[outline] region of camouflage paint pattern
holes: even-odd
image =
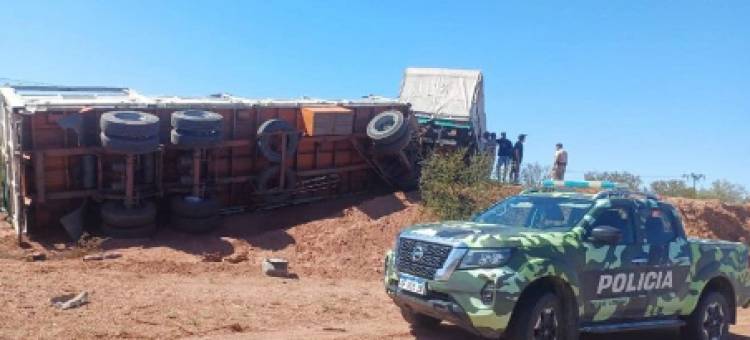
[[[587,228],[604,209],[630,204],[637,212],[659,207],[660,203],[651,199],[597,199],[578,225],[568,230],[541,230],[495,226],[470,222],[447,222],[417,225],[402,231],[401,238],[439,238],[443,235],[451,235],[446,240],[472,248],[514,248],[512,258],[503,267],[490,269],[455,270],[446,281],[428,280],[427,289],[448,295],[463,308],[475,329],[488,329],[499,332],[507,328],[517,301],[526,287],[541,278],[553,278],[567,284],[575,296],[580,322],[605,322],[611,319],[687,315],[693,311],[704,288],[711,279],[722,277],[729,281],[734,289],[738,308],[750,299],[750,274],[748,270],[748,248],[739,243],[689,239],[679,236],[663,249],[651,249],[651,245],[638,242],[628,245],[614,245],[594,244],[586,240]],[[661,291],[637,291],[617,296],[600,296],[594,281],[601,280],[601,273],[635,273],[662,272],[671,268],[672,289],[667,288]],[[399,280],[393,250],[386,255],[384,284],[388,287]],[[479,293],[486,283],[494,283],[496,288],[494,302],[488,306],[482,302]],[[593,200],[593,195],[554,192],[526,194],[554,197],[588,197]],[[646,214],[636,214],[636,240],[641,240],[645,225]],[[644,285],[636,283],[637,273],[627,287],[638,289]],[[638,265],[632,262],[647,254],[646,263]],[[641,274],[647,283],[649,275],[654,278],[656,274]]]

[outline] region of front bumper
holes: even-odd
[[[401,308],[407,308],[415,312],[429,316],[452,323],[474,334],[488,338],[497,338],[502,335],[502,331],[486,328],[478,328],[473,324],[469,315],[459,304],[442,298],[420,297],[407,293],[400,292],[395,285],[390,285],[386,287],[386,291],[393,300],[395,304]]]
[[[411,309],[420,313],[451,322],[471,332],[482,336],[496,338],[504,332],[510,321],[512,311],[520,291],[516,285],[517,279],[516,273],[507,269],[485,269],[452,271],[447,280],[431,280],[427,282],[428,295],[425,297],[398,290],[399,275],[395,267],[394,253],[390,250],[386,256],[384,266],[384,282],[385,290],[398,306]],[[488,283],[493,283],[496,287],[494,302],[488,305],[482,302],[479,294]]]

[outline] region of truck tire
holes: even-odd
[[[156,231],[156,224],[152,222],[148,224],[136,227],[130,228],[120,228],[116,227],[106,224],[101,224],[101,230],[103,234],[110,237],[120,239],[150,238]]]
[[[373,117],[367,126],[367,135],[377,144],[390,144],[399,140],[406,132],[408,128],[408,124],[405,124],[404,114],[399,111],[392,110],[383,112]]]
[[[388,144],[383,144],[377,143],[373,146],[376,154],[381,155],[397,154],[403,150],[408,146],[412,139],[411,133],[407,132],[400,138],[396,141],[392,143]]]
[[[124,153],[141,154],[153,152],[157,151],[159,147],[159,141],[158,136],[154,136],[145,138],[112,137],[107,135],[102,132],[100,136],[102,146],[107,149],[112,151]]]
[[[686,320],[686,325],[682,328],[681,333],[683,339],[696,340],[723,340],[728,339],[730,315],[729,305],[725,296],[719,292],[713,291],[708,291],[702,295],[695,309]]]
[[[173,215],[171,226],[175,229],[183,232],[195,234],[206,233],[213,231],[221,225],[221,217],[217,215],[200,218],[196,218]]]
[[[171,144],[187,148],[195,148],[210,147],[221,143],[223,137],[221,131],[213,131],[207,130],[203,131],[189,130],[179,130],[173,129],[170,134]]]
[[[520,301],[517,310],[515,311],[505,335],[508,340],[536,340],[549,339],[570,340],[566,335],[566,328],[563,318],[563,311],[561,301],[555,294],[549,293],[545,293],[540,296],[533,297],[527,301]]]
[[[181,130],[206,131],[221,131],[223,126],[222,124],[223,116],[217,113],[211,111],[195,110],[186,110],[184,111],[177,111],[172,113],[171,118],[171,124],[174,129]]]
[[[148,138],[158,135],[159,127],[159,118],[152,114],[136,111],[110,111],[102,114],[100,118],[100,124],[101,132],[106,135],[112,137],[135,138]]]
[[[412,328],[431,329],[437,327],[442,321],[442,320],[426,315],[418,313],[408,308],[404,307],[400,307],[400,311],[403,318]]]
[[[190,218],[204,218],[217,215],[219,214],[220,207],[218,201],[212,198],[201,198],[193,196],[175,196],[170,199],[170,204],[172,215]]]
[[[123,203],[119,201],[108,201],[102,204],[100,212],[103,223],[116,228],[134,228],[155,222],[157,212],[156,205],[151,201],[143,201],[140,206],[129,208],[125,207]]]
[[[281,162],[282,157],[280,149],[280,140],[279,136],[270,135],[271,133],[282,132],[288,132],[286,153],[289,160],[294,157],[300,137],[300,136],[290,124],[285,121],[278,119],[270,119],[261,124],[257,131],[258,137],[257,142],[261,152],[270,162]],[[277,150],[274,149],[274,138],[279,140]]]

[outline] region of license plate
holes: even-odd
[[[426,295],[427,291],[427,287],[426,280],[424,279],[409,275],[404,274],[400,274],[399,277],[398,289],[421,295]]]

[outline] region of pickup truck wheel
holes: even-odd
[[[728,338],[729,330],[729,323],[730,315],[726,298],[721,294],[717,292],[709,292],[702,296],[696,308],[687,320],[687,325],[683,328],[682,333],[683,338],[693,340],[723,340]]]
[[[541,296],[521,305],[512,319],[506,335],[509,340],[567,340],[560,299],[555,295],[551,293],[547,293]]]
[[[412,328],[421,328],[425,329],[434,328],[438,326],[441,322],[441,320],[436,318],[415,312],[409,308],[401,307],[400,309],[402,317],[409,323]]]

